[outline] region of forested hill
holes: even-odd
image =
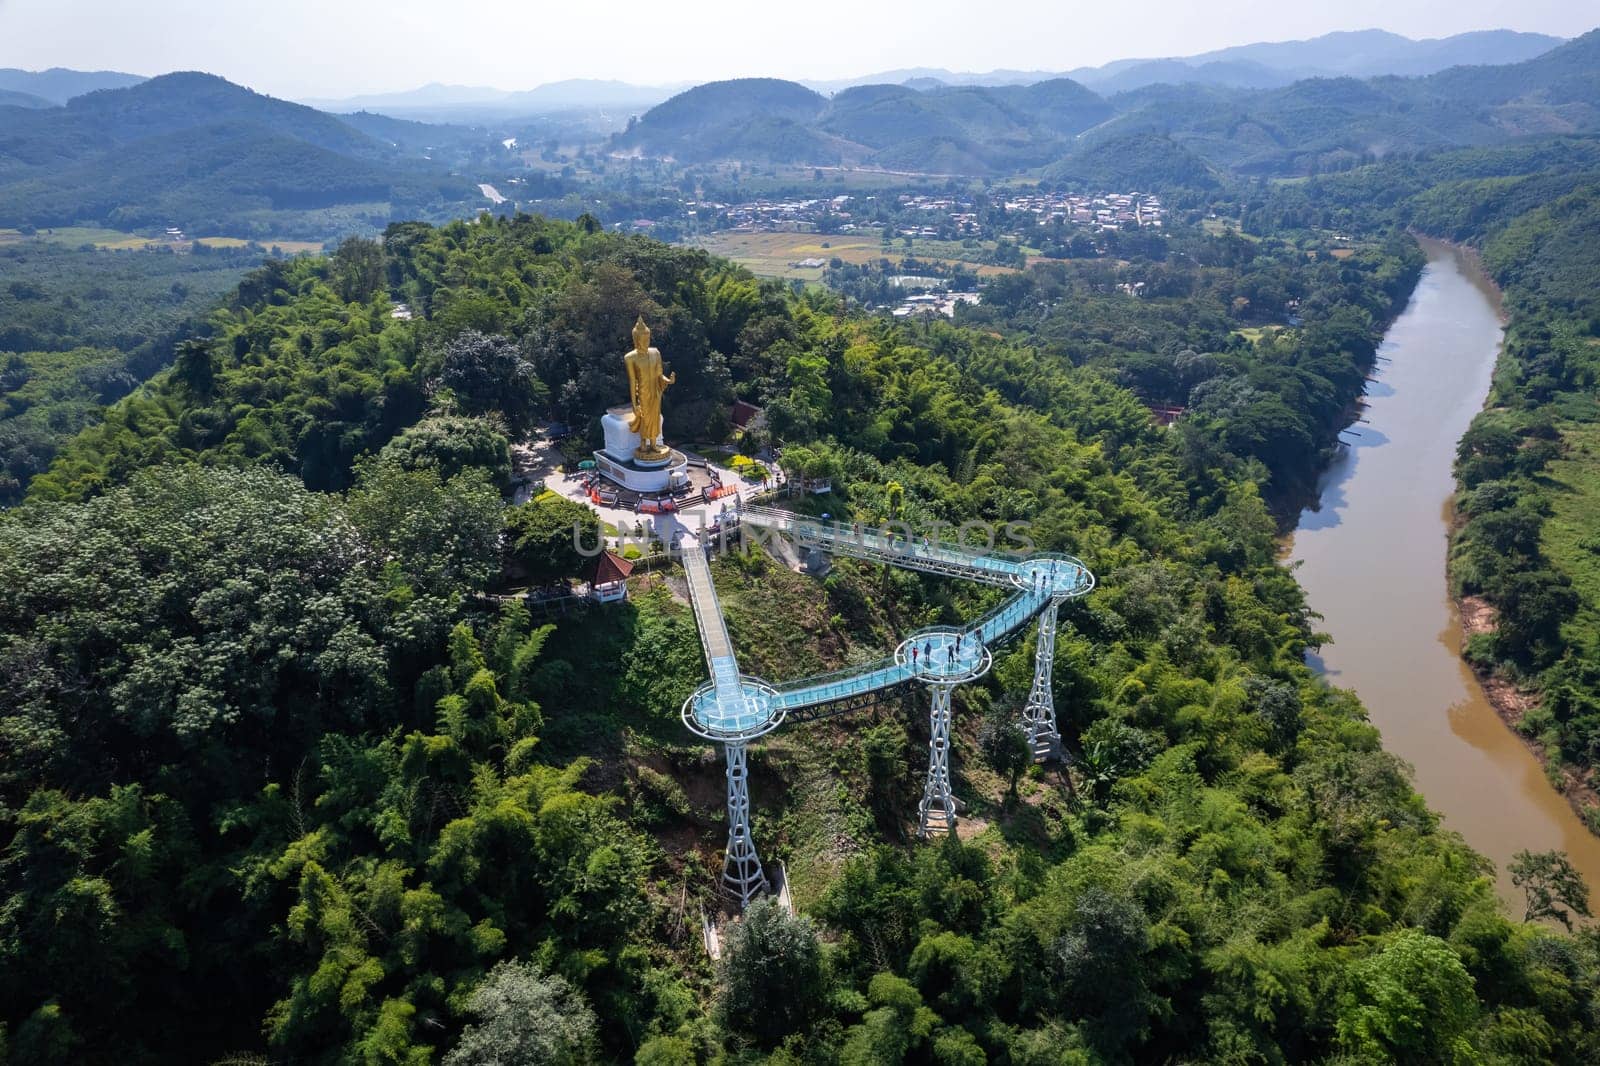
[[[1260,91],[1219,86],[1155,84],[1105,98],[1066,78],[1020,86],[914,88],[884,85],[849,88],[827,100],[793,83],[765,81],[757,91],[743,82],[711,83],[659,104],[613,142],[616,148],[690,161],[736,159],[792,163],[877,165],[890,169],[969,174],[1003,174],[1055,165],[1047,174],[1093,174],[1093,163],[1082,159],[1105,142],[1124,147],[1132,136],[1169,140],[1210,168],[1260,175],[1295,175],[1342,169],[1373,158],[1507,142],[1527,135],[1600,131],[1600,30],[1523,61],[1496,66],[1461,66],[1420,77],[1312,78]],[[744,111],[776,93],[791,100],[779,114],[750,116]],[[1161,176],[1159,187],[1186,187],[1197,176],[1192,166]]]
[[[1100,68],[1074,71],[1070,75],[1106,95],[1158,83],[1223,85],[1238,88],[1270,88],[1313,77],[1422,76],[1459,65],[1500,65],[1530,59],[1563,43],[1561,38],[1541,34],[1496,30],[1469,32],[1438,39],[1414,40],[1384,30],[1337,31],[1303,41],[1265,42],[1230,47],[1183,58],[1117,61]]]
[[[14,107],[35,109],[55,106],[51,101],[42,97],[22,91],[0,88],[0,107]]]
[[[528,217],[419,226],[253,273],[167,372],[76,441],[23,506],[0,519],[0,1044],[13,1062],[586,1062],[1102,1063],[1163,1061],[1594,1062],[1600,944],[1503,916],[1481,859],[1438,826],[1351,697],[1323,687],[1303,664],[1313,620],[1276,551],[1259,465],[1201,420],[1189,436],[1160,429],[1107,365],[1080,367],[1057,338],[863,318],[822,292],[799,295],[696,252]],[[684,733],[676,711],[703,671],[691,614],[659,576],[639,578],[628,603],[536,627],[517,603],[495,610],[473,594],[515,570],[547,578],[580,573],[565,504],[502,505],[507,441],[540,413],[588,418],[621,394],[619,350],[642,312],[675,373],[668,437],[718,427],[732,395],[765,401],[791,463],[833,474],[832,512],[864,520],[1027,520],[1038,547],[1080,554],[1104,581],[1092,598],[1063,614],[1054,675],[1072,779],[1030,773],[1009,729],[1030,677],[1031,646],[1002,649],[990,679],[958,695],[955,768],[966,839],[908,842],[927,740],[916,709],[780,731],[750,754],[757,837],[765,859],[785,861],[801,917],[761,903],[731,935],[719,967],[705,960],[695,922],[713,897],[724,830],[722,764]],[[819,584],[756,554],[715,563],[741,662],[774,679],[860,660],[917,627],[981,610],[983,592],[843,561]],[[1406,262],[1376,243],[1345,261],[1353,284]],[[1225,287],[1237,236],[1209,239],[1207,285]],[[1264,294],[1316,258],[1287,252],[1255,280]],[[1332,270],[1318,300],[1360,297]],[[420,311],[413,322],[390,317],[394,297]]]
[[[82,71],[56,67],[41,71],[31,71],[12,68],[0,68],[0,89],[24,93],[43,99],[52,104],[64,104],[73,98],[96,90],[126,88],[146,80],[140,76],[110,71]]]
[[[1100,97],[1069,80],[1057,79],[1026,86],[936,88],[921,91],[901,86],[880,85],[849,88],[828,99],[793,82],[755,79],[700,85],[657,106],[612,140],[615,148],[691,160],[735,158],[805,163],[866,163],[931,171],[943,165],[960,172],[989,173],[1035,166],[1059,155],[1070,137],[1111,115],[1111,109]]]
[[[1534,58],[1513,64],[1453,68],[1423,78],[1313,79],[1262,92],[1156,86],[1113,98],[1120,115],[1096,131],[1096,136],[1110,137],[1137,131],[1166,134],[1211,163],[1245,173],[1296,174],[1342,169],[1358,161],[1458,147],[1504,143],[1533,134],[1600,131],[1600,31],[1593,31]]]
[[[102,405],[114,403],[171,361],[176,346],[264,255],[257,250],[198,247],[193,254],[155,253],[114,254],[42,245],[0,247],[0,275],[10,279],[0,290],[0,507],[19,503],[32,476],[49,466],[59,445],[100,417]]]
[[[63,226],[85,224],[125,228],[178,226],[190,232],[250,236],[322,236],[385,225],[393,213],[408,217],[477,199],[473,185],[315,109],[263,96],[211,75],[176,72],[120,89],[106,89],[73,98],[64,108],[0,108],[0,226]]]

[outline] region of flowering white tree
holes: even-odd
[[[596,1040],[596,1017],[581,994],[560,976],[545,974],[536,963],[511,960],[499,962],[472,995],[467,1007],[480,1021],[466,1027],[458,1044],[444,1057],[445,1066],[575,1066],[592,1061]]]

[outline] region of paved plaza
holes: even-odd
[[[670,544],[674,532],[697,537],[701,530],[714,530],[719,516],[749,502],[772,486],[786,484],[782,471],[770,466],[776,480],[765,487],[759,482],[748,482],[730,469],[709,461],[704,468],[691,467],[695,490],[711,484],[713,471],[723,486],[734,487],[734,492],[705,503],[697,491],[676,502],[676,511],[657,514],[642,513],[630,507],[610,506],[592,501],[588,493],[584,471],[560,472],[557,467],[565,461],[561,451],[542,436],[518,448],[518,474],[522,478],[513,500],[518,503],[527,502],[547,490],[590,507],[606,523],[627,538],[634,538],[636,527]],[[608,536],[608,546],[617,548],[617,538]]]

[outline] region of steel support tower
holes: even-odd
[[[687,697],[680,714],[686,726],[701,737],[723,743],[726,766],[728,837],[722,873],[723,888],[744,907],[769,887],[752,839],[747,771],[747,742],[774,730],[785,716],[785,708],[775,700],[776,692],[770,685],[740,673],[728,635],[703,547],[697,544],[683,547],[681,553],[692,604],[711,678]]]
[[[925,838],[952,831],[956,823],[955,801],[951,791],[949,765],[950,733],[952,720],[951,703],[953,684],[930,684],[931,699],[929,758],[924,792],[919,807],[920,826],[919,835]]]
[[[728,836],[722,874],[723,888],[739,900],[741,909],[768,887],[761,863],[753,842],[750,825],[750,806],[747,783],[746,744],[740,740],[726,742],[724,746],[727,786]]]
[[[952,791],[950,764],[953,690],[957,685],[972,681],[986,673],[992,664],[992,654],[985,645],[978,630],[949,627],[932,627],[914,633],[895,650],[895,661],[907,665],[914,678],[926,685],[930,694],[930,730],[928,767],[923,796],[919,804],[919,835],[925,838],[954,831],[956,822],[956,802]]]
[[[1035,667],[1031,689],[1023,713],[1023,727],[1036,762],[1042,762],[1058,754],[1060,740],[1054,707],[1052,675],[1058,604],[1053,600],[1039,615],[1036,644]]]

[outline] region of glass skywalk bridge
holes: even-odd
[[[892,655],[867,664],[777,684],[773,703],[796,721],[805,721],[847,712],[866,699],[917,682],[927,680],[927,670],[918,670],[913,663]],[[1029,590],[1011,597],[962,631],[978,647],[993,648],[1019,633],[1051,602],[1050,593]]]
[[[784,709],[774,704],[771,686],[744,676],[739,671],[704,549],[698,545],[684,548],[681,557],[703,651],[711,677],[710,684],[700,686],[685,704],[683,718],[688,728],[709,739],[723,741],[747,740],[771,730],[782,720]]]
[[[1016,635],[1053,603],[1087,594],[1094,586],[1094,577],[1082,562],[1070,556],[1052,554],[1024,556],[920,540],[850,524],[827,522],[768,507],[746,507],[741,514],[742,523],[783,533],[802,545],[838,555],[1018,590],[1014,595],[964,629],[984,646],[993,647]],[[850,710],[864,699],[926,678],[909,663],[890,656],[871,663],[776,685],[775,704],[798,721]]]
[[[925,629],[906,639],[891,655],[870,663],[776,685],[740,674],[702,545],[684,546],[683,563],[710,677],[685,700],[681,713],[685,726],[700,736],[724,743],[728,766],[730,833],[723,883],[745,904],[766,885],[749,834],[745,765],[745,742],[771,731],[788,718],[803,721],[844,713],[877,701],[886,694],[917,683],[928,685],[933,697],[928,785],[920,808],[924,835],[953,828],[956,808],[950,788],[948,765],[952,688],[987,672],[994,648],[1020,633],[1037,617],[1041,622],[1034,683],[1025,717],[1030,742],[1038,754],[1051,750],[1057,739],[1049,684],[1057,605],[1092,591],[1096,578],[1077,558],[1054,554],[1021,555],[970,548],[810,518],[772,508],[748,507],[739,515],[742,525],[780,532],[802,546],[837,555],[1009,589],[1012,595],[968,625]]]
[[[1020,557],[994,551],[979,551],[868,528],[862,525],[827,522],[768,507],[745,507],[741,514],[741,523],[770,529],[789,536],[802,546],[822,549],[832,554],[995,585],[1005,586],[1013,584]]]

